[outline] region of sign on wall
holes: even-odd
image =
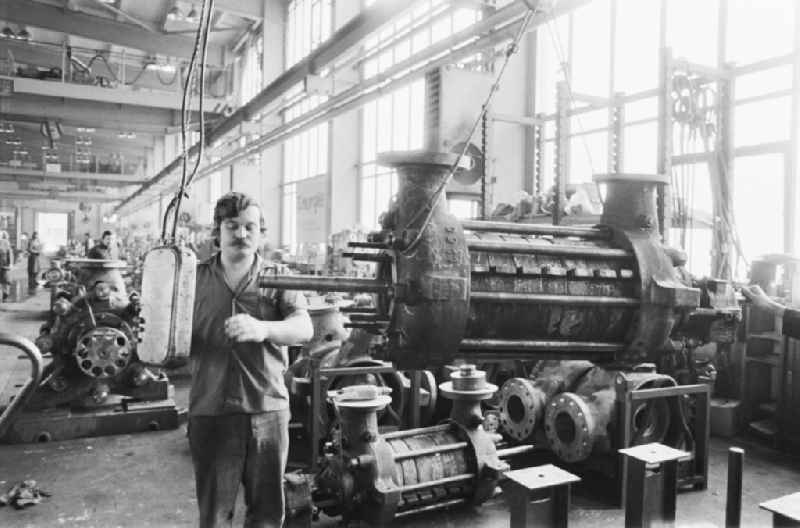
[[[302,243],[322,243],[327,242],[329,209],[328,175],[322,175],[306,179],[296,182],[296,201],[297,242]]]

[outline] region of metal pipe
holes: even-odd
[[[616,307],[636,307],[641,304],[639,299],[629,297],[581,296],[537,294],[498,292],[471,292],[470,297],[470,301],[483,301],[528,304],[560,305],[569,306],[593,306]]]
[[[345,307],[341,307],[340,310],[341,313],[345,313],[374,314],[378,311],[374,308],[363,307],[353,306],[347,306]]]
[[[741,524],[742,492],[742,484],[743,466],[744,450],[740,448],[730,447],[728,453],[728,472],[725,523],[726,528],[738,528]]]
[[[504,458],[527,453],[535,451],[537,449],[535,445],[523,445],[497,450],[497,454],[498,458]]]
[[[393,454],[395,462],[406,459],[424,456],[435,455],[443,452],[459,450],[468,447],[468,442],[456,442],[456,443],[444,445],[439,445],[427,448]]]
[[[510,350],[523,351],[556,351],[566,350],[578,352],[606,352],[611,353],[625,350],[626,346],[624,343],[610,343],[586,341],[529,340],[514,340],[470,338],[461,340],[459,349],[476,349],[506,351]]]
[[[343,252],[341,257],[350,258],[353,260],[359,261],[380,262],[385,262],[391,259],[389,255],[381,253],[363,253],[347,252]]]
[[[388,317],[381,315],[375,314],[371,314],[351,313],[349,316],[352,322],[366,322],[387,323],[390,321]]]
[[[602,239],[606,240],[610,238],[610,233],[607,229],[592,227],[577,227],[535,224],[524,224],[508,222],[495,222],[471,220],[464,220],[462,224],[463,229],[476,232],[490,232],[556,236],[567,237],[579,237],[589,239]]]
[[[22,388],[10,402],[0,416],[0,437],[4,436],[7,430],[11,425],[15,416],[30,399],[41,381],[42,373],[42,358],[38,347],[29,340],[23,337],[7,333],[0,332],[0,345],[9,345],[14,347],[23,351],[31,362],[31,375],[27,382],[23,384]]]
[[[474,479],[477,476],[473,473],[469,473],[467,474],[462,474],[430,481],[413,484],[401,487],[399,491],[402,493],[416,491],[432,487],[450,484]]]
[[[259,276],[258,283],[260,288],[274,288],[286,290],[309,290],[343,292],[347,291],[379,293],[387,291],[391,287],[389,283],[371,279],[329,276],[293,276],[264,274]]]
[[[352,248],[375,249],[390,249],[386,244],[377,242],[368,242],[354,241],[352,242],[348,242],[348,247]]]
[[[483,240],[477,239],[468,239],[467,243],[469,251],[481,251],[497,253],[540,254],[545,254],[572,257],[590,257],[601,259],[631,259],[635,256],[626,250],[610,248],[600,248],[585,246],[559,245],[553,244],[536,244],[514,241]]]
[[[340,367],[320,368],[319,371],[321,376],[342,376],[362,374],[372,373],[373,374],[397,372],[393,365],[383,365],[372,365],[353,367]]]
[[[451,428],[451,424],[443,424],[434,426],[390,432],[382,435],[385,440],[390,440],[402,438],[419,434],[431,434],[441,432],[448,432]]]
[[[355,329],[378,330],[382,330],[386,327],[386,323],[372,322],[358,322],[354,323],[344,323],[343,326],[344,328]]]
[[[441,502],[439,502],[429,505],[402,511],[395,514],[394,518],[396,519],[420,513],[433,511],[450,507],[467,503],[467,499],[463,498],[459,498]]]

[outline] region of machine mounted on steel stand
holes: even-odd
[[[123,261],[92,259],[72,259],[67,262],[75,274],[78,285],[71,297],[64,291],[53,300],[50,320],[42,326],[36,345],[42,354],[49,354],[52,360],[43,367],[41,377],[24,406],[17,405],[6,419],[6,430],[0,441],[16,443],[54,440],[175,428],[178,424],[178,410],[173,400],[173,387],[159,367],[179,363],[188,357],[194,283],[194,263],[186,257],[183,267],[171,248],[164,258],[158,250],[145,264],[146,277],[142,297],[136,292],[127,293],[120,270],[127,266]],[[149,326],[145,333],[145,320]]]
[[[381,164],[398,168],[399,192],[390,210],[383,217],[381,231],[371,234],[367,243],[354,243],[354,259],[378,262],[375,279],[261,275],[261,287],[373,294],[375,307],[352,315],[355,325],[382,338],[377,355],[401,369],[423,369],[446,365],[460,359],[478,363],[505,360],[550,360],[550,385],[530,399],[501,405],[501,423],[516,424],[517,436],[546,445],[561,460],[602,471],[618,480],[620,490],[624,473],[617,450],[640,443],[664,442],[693,453],[681,471],[686,485],[706,486],[709,384],[678,385],[669,372],[658,366],[678,364],[687,344],[731,337],[741,315],[731,285],[720,281],[695,281],[682,268],[686,258],[660,242],[656,199],[658,187],[669,183],[662,176],[614,174],[595,178],[608,187],[601,225],[590,227],[547,226],[458,220],[449,213],[440,193],[458,156],[448,154],[420,152],[384,155]],[[576,359],[585,365],[574,373]],[[536,377],[521,383],[539,383]]]

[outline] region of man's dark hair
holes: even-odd
[[[107,236],[111,236],[112,234],[113,233],[109,230],[107,230],[103,232],[101,238],[103,238]]]
[[[249,207],[254,206],[259,208],[260,216],[260,229],[263,234],[266,230],[264,216],[259,203],[252,197],[246,194],[239,192],[229,192],[217,200],[214,210],[213,217],[214,225],[211,234],[214,240],[216,246],[220,246],[220,227],[223,220],[236,217],[243,211]]]

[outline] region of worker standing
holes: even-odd
[[[7,299],[9,294],[9,287],[10,283],[9,276],[10,270],[14,262],[14,252],[11,246],[7,231],[0,231],[0,293],[3,302]]]
[[[288,360],[284,346],[311,339],[313,332],[304,297],[300,292],[271,290],[260,294],[256,278],[263,262],[257,251],[265,228],[262,211],[255,200],[243,193],[231,192],[220,198],[215,205],[213,236],[221,251],[198,265],[191,352],[192,385],[190,394],[188,431],[194,469],[201,527],[230,526],[239,486],[245,484],[246,526],[277,527],[282,526],[284,511],[283,477],[289,449],[288,425],[290,416],[288,393],[283,376]]]
[[[39,256],[41,252],[42,246],[38,236],[38,232],[34,231],[28,243],[27,248],[28,255],[27,268],[29,287],[30,289],[34,289],[38,287],[37,276],[40,270]]]
[[[96,245],[91,248],[87,254],[87,258],[94,259],[112,259],[112,241],[113,235],[111,231],[107,230],[102,233],[101,241]]]
[[[83,255],[88,257],[89,253],[94,245],[93,239],[92,241],[89,231],[84,234],[83,249]]]

